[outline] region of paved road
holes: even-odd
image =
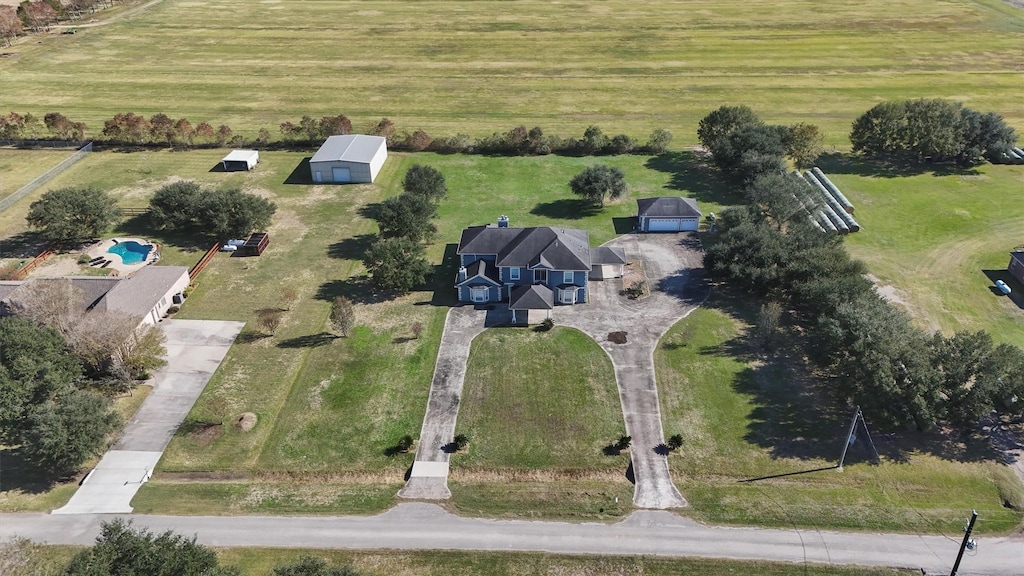
[[[128,424],[116,445],[105,455],[65,506],[52,512],[55,514],[110,513],[130,513],[133,509],[129,503],[141,485],[149,479],[166,446],[223,359],[244,323],[239,322],[192,320],[165,320],[158,325],[166,336],[167,364],[155,373],[152,391]]]
[[[447,315],[440,345],[426,411],[421,429],[416,457],[406,485],[398,494],[401,498],[438,500],[450,498],[451,494],[447,484],[450,454],[443,450],[453,439],[472,340],[485,329],[487,312],[470,306],[461,306],[450,309]]]
[[[159,532],[170,530],[187,535],[195,534],[200,543],[215,546],[303,547],[342,549],[426,549],[532,551],[584,554],[632,554],[761,560],[922,568],[929,574],[948,574],[960,543],[938,536],[895,535],[705,527],[665,511],[639,510],[617,525],[485,520],[455,517],[434,504],[409,502],[377,516],[305,518],[263,517],[201,517],[131,516],[135,524]],[[92,544],[102,522],[113,516],[91,515],[59,516],[40,514],[4,514],[0,516],[0,540],[17,535],[49,544]],[[1017,538],[980,538],[978,551],[963,559],[960,575],[1019,576],[1024,562],[1024,540]]]
[[[631,470],[635,484],[634,503],[639,508],[667,509],[686,506],[687,502],[672,481],[667,461],[653,355],[661,336],[674,324],[693,310],[706,298],[707,288],[703,280],[702,257],[698,239],[693,234],[629,234],[610,241],[606,246],[623,248],[629,261],[642,260],[651,294],[642,300],[632,301],[620,295],[621,280],[590,282],[590,302],[585,306],[556,309],[556,323],[577,328],[595,339],[609,355],[613,363],[627,432],[632,437]],[[612,343],[607,337],[612,330],[627,332],[625,344]]]

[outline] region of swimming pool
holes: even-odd
[[[120,256],[124,265],[131,265],[143,262],[147,257],[153,246],[152,244],[143,244],[133,241],[123,241],[114,245],[107,250],[108,253],[116,254]]]

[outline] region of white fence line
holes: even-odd
[[[93,148],[93,143],[89,142],[83,146],[73,154],[41,175],[37,177],[4,199],[0,200],[0,211],[5,210],[22,198],[33,192],[55,176],[59,174],[86,156]]]

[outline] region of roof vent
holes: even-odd
[[[501,228],[508,228],[509,226],[509,220],[508,216],[504,215],[500,215],[498,219],[498,227]]]

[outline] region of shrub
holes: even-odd
[[[464,449],[468,446],[469,442],[469,437],[464,434],[456,434],[453,440],[453,444],[457,452]]]
[[[404,452],[408,452],[413,445],[414,441],[411,435],[406,435],[399,439],[396,445],[399,451]]]
[[[627,435],[620,436],[615,445],[617,449],[622,450],[629,448],[632,440],[631,436]]]
[[[675,434],[669,438],[667,445],[672,450],[678,450],[683,444],[683,439],[681,434]]]

